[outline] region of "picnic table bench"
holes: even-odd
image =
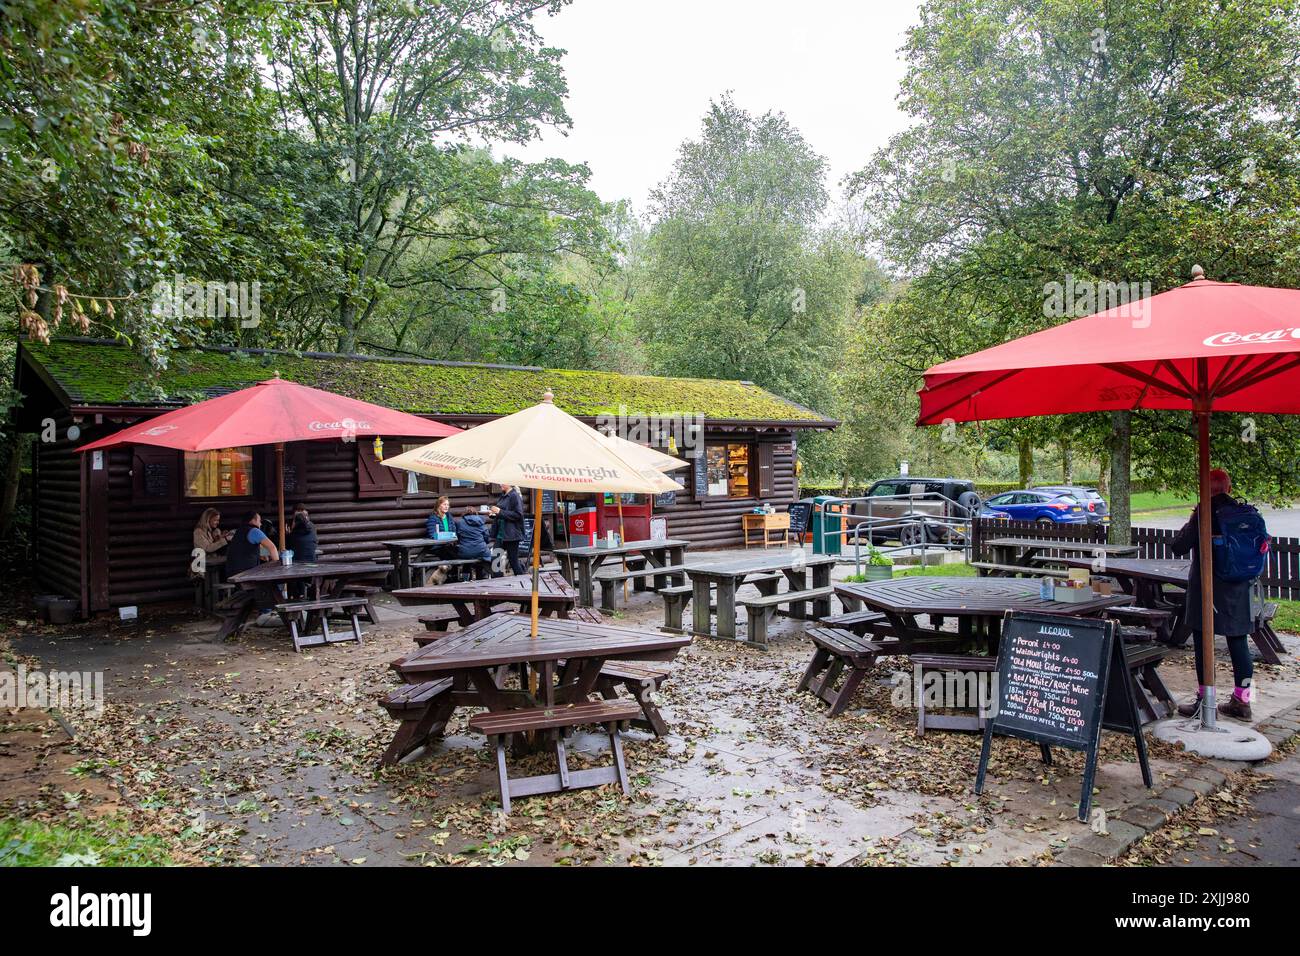
[[[597,684],[598,691],[607,699],[617,699],[617,688],[621,686],[627,690],[641,707],[643,719],[632,721],[636,725],[651,730],[658,738],[668,734],[669,728],[659,711],[654,697],[671,672],[667,667],[651,663],[626,660],[611,660],[602,666]]]
[[[739,603],[747,609],[747,642],[766,651],[769,625],[782,606],[786,606],[788,616],[801,619],[809,619],[810,615],[805,610],[808,603],[813,603],[812,620],[829,614],[831,610],[831,599],[834,594],[834,587],[828,586],[767,594],[752,598],[741,599]]]
[[[275,611],[290,630],[295,652],[300,652],[303,648],[350,641],[362,642],[362,632],[359,621],[359,615],[369,607],[369,600],[363,596],[340,596],[282,602],[275,605]],[[342,615],[350,619],[352,633],[339,636],[333,635],[328,627],[332,613]],[[311,633],[315,628],[319,628],[319,633]]]
[[[695,590],[694,584],[683,584],[660,589],[659,593],[664,603],[664,624],[661,629],[670,633],[684,633],[683,618],[685,608],[691,604]],[[754,585],[763,595],[775,593],[783,576],[779,573],[756,572],[747,576],[740,582],[741,586],[748,584]],[[712,597],[712,591],[715,586],[714,582],[707,582],[710,593],[709,614],[712,615],[716,610]]]
[[[689,541],[683,539],[666,538],[627,541],[613,547],[586,546],[557,549],[553,552],[559,561],[564,578],[578,588],[578,605],[593,606],[595,602],[595,582],[597,573],[607,562],[616,561],[621,565],[642,561],[653,566],[665,568],[676,567],[682,564]],[[665,577],[650,575],[633,580],[639,591],[648,588],[647,578],[654,577],[653,590],[668,586],[670,582]]]
[[[619,727],[622,721],[636,718],[641,709],[635,702],[620,700],[601,701],[475,714],[469,721],[470,729],[486,734],[495,752],[502,811],[509,815],[513,798],[613,783],[617,783],[625,795],[630,795]],[[509,736],[528,732],[551,733],[559,772],[512,779],[508,776],[505,747]],[[612,766],[577,770],[569,770],[564,735],[557,731],[586,724],[603,725],[608,736],[612,758]]]
[[[790,593],[811,591],[817,594],[792,601],[791,614],[802,614],[804,604],[814,600],[821,612],[818,616],[830,613],[830,595],[822,595],[819,591],[831,585],[830,576],[837,559],[830,555],[808,555],[801,551],[773,553],[707,563],[699,558],[686,562],[685,571],[692,587],[692,634],[726,640],[737,640],[737,590],[753,576],[779,574],[775,582],[769,580],[763,584],[764,597],[774,594],[781,577],[787,579]],[[716,594],[716,604],[710,604],[711,592]]]
[[[1017,576],[1032,575],[1036,577],[1049,576],[1064,579],[1068,577],[1068,571],[1046,567],[1030,566],[1015,564],[1007,564],[979,561],[971,561],[970,566],[978,569],[980,576],[996,577],[1003,576]]]
[[[305,599],[333,598],[340,596],[344,587],[352,582],[363,581],[390,570],[392,566],[370,562],[336,562],[318,561],[284,565],[278,562],[265,562],[254,568],[231,575],[228,581],[241,589],[219,603],[217,610],[222,622],[213,640],[220,642],[237,632],[259,607],[270,608],[285,600],[282,589],[300,585],[306,591]]]
[[[521,611],[530,611],[532,595],[532,575],[512,576],[397,590],[392,595],[403,605],[448,604],[455,607],[460,624],[464,627],[490,616],[503,604],[509,604]],[[538,605],[540,615],[566,618],[577,600],[577,592],[555,571],[542,571],[539,575]]]
[[[797,691],[808,690],[830,706],[829,716],[835,717],[846,709],[853,695],[883,649],[880,644],[866,639],[849,631],[833,627],[821,626],[809,628],[805,632],[816,648],[813,658],[797,686]],[[834,686],[846,666],[849,671],[842,686],[836,690]]]
[[[608,613],[615,611],[618,588],[618,584],[631,580],[638,591],[648,590],[644,583],[648,579],[653,578],[655,582],[653,590],[660,590],[667,587],[680,585],[685,578],[683,565],[674,565],[661,567],[646,563],[646,566],[623,569],[604,568],[595,575],[601,589],[600,609]]]

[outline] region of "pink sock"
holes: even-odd
[[[1250,703],[1250,692],[1248,688],[1237,686],[1234,690],[1234,696],[1243,703]]]

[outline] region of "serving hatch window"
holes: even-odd
[[[750,446],[742,443],[707,445],[705,450],[707,469],[708,496],[743,498],[752,496],[750,464],[751,460]]]
[[[441,492],[440,481],[437,477],[406,470],[406,487],[405,494],[412,495],[423,493],[437,494]],[[403,453],[421,448],[428,443],[408,443],[400,445]]]
[[[234,447],[193,452],[184,452],[184,488],[186,498],[231,498],[252,496],[253,451],[252,446]]]

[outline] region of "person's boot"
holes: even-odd
[[[1183,717],[1191,717],[1196,716],[1199,712],[1201,707],[1202,699],[1200,694],[1190,701],[1177,706],[1177,710],[1178,714]]]
[[[1249,704],[1234,693],[1227,698],[1224,702],[1218,705],[1218,713],[1226,717],[1244,721],[1252,721],[1252,711]]]

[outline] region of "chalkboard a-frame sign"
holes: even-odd
[[[1133,735],[1145,786],[1152,786],[1144,739],[1115,621],[1010,611],[1004,619],[998,657],[997,712],[986,722],[975,791],[982,794],[994,733],[1038,742],[1044,762],[1051,765],[1051,745],[1087,752],[1078,818],[1086,823],[1089,813],[1102,729],[1122,731]]]

